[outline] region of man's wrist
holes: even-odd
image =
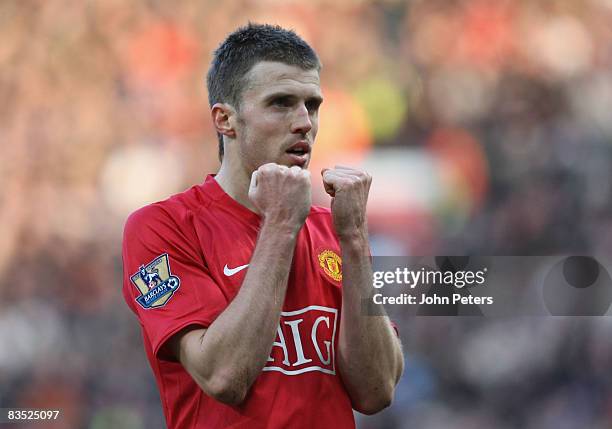
[[[294,223],[284,222],[278,222],[264,218],[262,222],[260,231],[262,232],[268,230],[272,232],[280,238],[284,237],[285,238],[295,240],[302,226]]]
[[[343,254],[347,252],[365,252],[369,254],[369,243],[367,230],[365,229],[355,229],[349,233],[345,233],[339,236],[339,241],[341,249]]]

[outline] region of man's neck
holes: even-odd
[[[217,182],[226,193],[232,198],[239,203],[252,211],[257,212],[256,208],[252,204],[248,197],[248,192],[250,184],[250,177],[247,177],[242,171],[231,171],[227,163],[222,163],[221,167],[215,178]]]

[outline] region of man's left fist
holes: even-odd
[[[372,179],[370,175],[363,171],[343,166],[337,166],[333,169],[323,169],[321,172],[323,179],[325,190],[332,198],[331,208],[332,212],[332,216],[336,232],[340,238],[347,238],[357,234],[362,234],[367,232],[366,218],[366,208],[369,191]]]

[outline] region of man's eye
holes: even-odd
[[[280,97],[282,98],[277,98],[273,100],[273,105],[284,107],[286,107],[290,106],[291,102],[291,100],[287,97]]]
[[[320,102],[318,101],[310,101],[306,103],[306,107],[309,112],[317,112],[319,108],[320,104]]]

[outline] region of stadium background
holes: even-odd
[[[612,250],[612,25],[612,1],[413,0],[254,1],[215,2],[211,1],[5,1],[0,2],[0,407],[61,407],[63,419],[44,428],[163,428],[159,397],[144,355],[138,325],[121,298],[121,236],[123,223],[129,211],[198,183],[217,168],[216,139],[210,123],[204,79],[212,51],[228,32],[250,20],[292,27],[317,49],[324,64],[321,130],[315,148],[314,171],[336,162],[364,166],[375,176],[369,211],[373,251],[379,255],[485,254],[490,255],[609,254]],[[612,425],[612,324],[608,318],[472,319],[433,317],[399,321],[406,357],[406,370],[392,407],[375,417],[358,416],[358,428],[604,428]],[[317,181],[317,202],[328,204]]]

